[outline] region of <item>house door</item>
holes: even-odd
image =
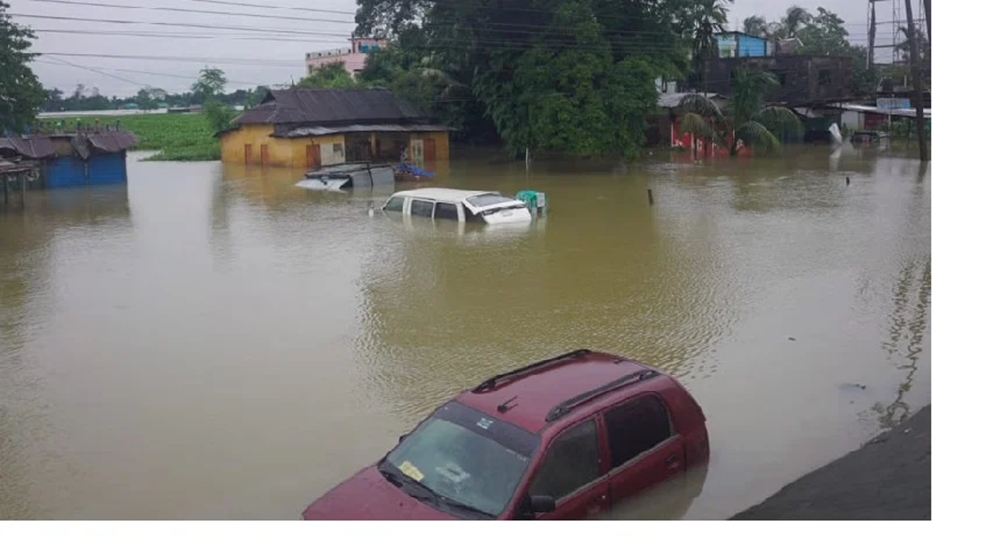
[[[252,144],[245,144],[244,151],[245,165],[249,165],[252,161],[253,157],[253,148]]]
[[[417,165],[423,165],[424,157],[424,140],[419,138],[411,139],[410,144],[410,160]]]
[[[436,161],[436,144],[434,139],[427,138],[423,142],[423,156],[426,161]]]
[[[267,166],[269,161],[268,154],[268,145],[264,144],[265,145],[261,145],[260,149],[261,165],[263,166]]]
[[[311,169],[319,167],[320,163],[320,145],[316,144],[311,144],[306,146],[306,166]]]

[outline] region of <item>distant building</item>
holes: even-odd
[[[737,32],[716,33],[718,56],[709,61],[704,80],[709,91],[725,97],[733,93],[732,80],[737,68],[752,69],[770,72],[777,77],[781,86],[767,96],[768,101],[797,106],[813,106],[852,99],[850,86],[852,71],[852,59],[844,56],[806,55],[796,53],[801,44],[798,40],[785,41],[778,43],[759,37]]]
[[[337,62],[343,62],[346,70],[354,76],[364,68],[369,54],[387,46],[387,41],[383,39],[367,38],[352,38],[349,47],[324,51],[306,53],[306,62],[307,70],[310,74],[322,66]]]
[[[271,90],[260,104],[248,110],[234,120],[230,129],[219,134],[223,162],[269,166],[310,168],[354,161],[399,161],[405,149],[408,159],[420,165],[426,162],[447,161],[449,157],[449,128],[434,121],[385,88],[359,88],[355,89],[299,89]]]
[[[48,188],[127,183],[126,151],[138,142],[133,133],[126,131],[102,129],[90,131],[70,131],[45,134],[0,137],[0,157],[19,158],[23,161],[34,161],[40,169],[42,184]]]

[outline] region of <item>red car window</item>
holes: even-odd
[[[600,477],[600,466],[599,461],[600,453],[595,420],[589,420],[559,435],[552,443],[530,487],[530,494],[548,496],[558,500],[569,495]]]
[[[672,435],[668,412],[660,398],[654,395],[645,395],[624,403],[607,412],[605,416],[612,462],[611,469],[615,469],[626,463],[636,456],[666,440]]]

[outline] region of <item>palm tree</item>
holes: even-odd
[[[743,32],[749,35],[761,37],[767,37],[769,33],[767,21],[763,17],[756,15],[744,18],[743,25]]]
[[[809,24],[812,20],[812,14],[807,10],[798,6],[792,6],[786,11],[786,15],[782,18],[780,22],[772,25],[772,33],[776,39],[789,39],[795,37],[799,30]]]
[[[712,51],[718,50],[714,35],[724,31],[727,20],[728,7],[724,4],[730,4],[734,0],[696,0],[692,12],[695,31],[694,32],[693,51],[695,66],[702,83],[702,89],[705,89],[707,62],[716,54]]]
[[[733,80],[733,96],[725,111],[714,101],[701,94],[689,94],[682,99],[679,108],[682,113],[680,130],[705,139],[706,144],[730,142],[730,154],[736,156],[740,143],[759,149],[765,153],[772,153],[780,147],[780,141],[776,133],[790,132],[800,135],[803,127],[797,115],[788,108],[775,105],[765,106],[764,97],[770,89],[780,84],[772,73],[741,69],[736,69]]]

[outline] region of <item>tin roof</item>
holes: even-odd
[[[276,131],[272,136],[283,138],[305,137],[349,133],[374,132],[420,132],[449,131],[449,127],[443,125],[429,124],[357,124],[342,126],[305,126]]]
[[[56,155],[53,139],[68,139],[81,157],[87,159],[91,150],[107,153],[112,153],[124,151],[138,144],[138,138],[130,131],[103,131],[100,132],[66,133],[60,134],[0,137],[0,150],[9,150],[29,159],[43,159]]]
[[[31,136],[27,137],[15,136],[10,137],[0,137],[0,150],[7,150],[12,151],[21,156],[33,159],[40,159],[52,156],[55,152],[53,144],[50,138],[46,136]]]
[[[271,90],[260,104],[248,110],[234,120],[232,125],[251,124],[311,124],[324,125],[426,121],[430,118],[385,88],[350,88],[346,89],[297,89]]]

